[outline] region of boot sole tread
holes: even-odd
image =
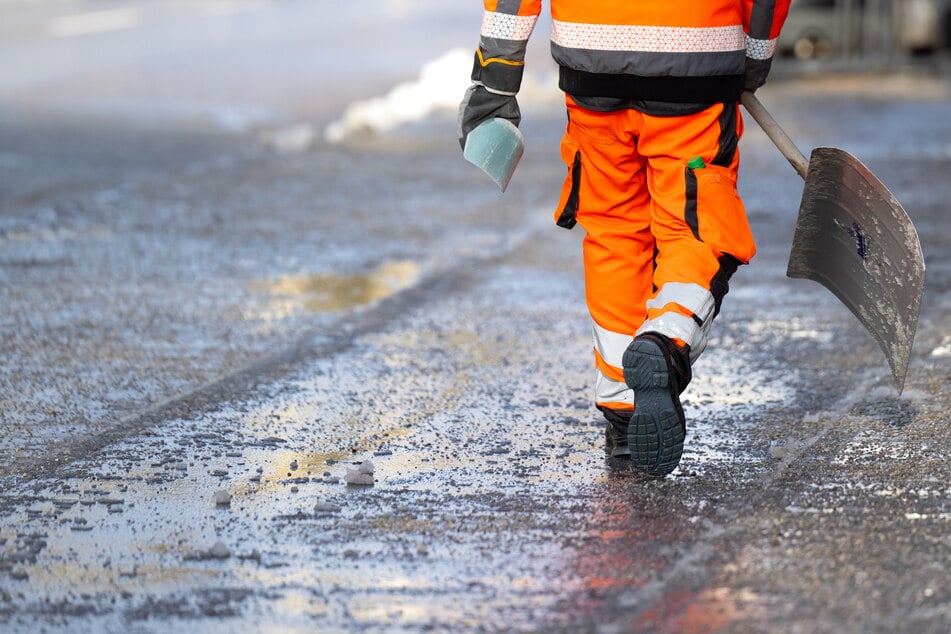
[[[667,360],[662,350],[654,342],[647,340],[634,340],[625,352],[622,360],[625,381],[635,392],[635,410],[628,428],[628,445],[633,465],[651,475],[664,476],[673,471],[681,459],[685,437],[684,423],[679,405],[671,391]]]

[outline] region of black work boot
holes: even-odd
[[[679,347],[668,338],[657,333],[645,333],[635,338],[624,353],[622,361],[625,382],[634,392],[635,408],[628,427],[628,446],[633,466],[651,475],[665,476],[676,468],[681,458],[685,437],[685,419],[679,396],[691,379],[689,356],[689,346]]]
[[[631,411],[615,410],[605,407],[600,407],[606,420],[605,435],[605,452],[609,458],[620,459],[630,459],[630,453],[628,446],[628,427],[631,415]]]

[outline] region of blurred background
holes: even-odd
[[[383,128],[437,110],[452,111],[467,80],[471,51],[477,45],[482,3],[382,0],[351,5],[318,0],[0,0],[0,108],[79,112],[203,123],[236,133],[303,122],[317,126],[320,130],[297,129],[286,141],[305,145],[323,134],[325,127],[343,118],[352,102],[385,96],[401,82],[425,82],[390,98],[386,111],[349,112],[349,122],[331,132],[335,139],[357,127]],[[779,44],[777,74],[893,68],[911,63],[930,68],[943,67],[951,42],[951,0],[795,0]],[[532,40],[524,101],[531,102],[533,88],[552,90],[547,46],[548,24],[543,18]]]
[[[779,42],[779,50],[782,55],[802,60],[866,58],[895,60],[907,56],[928,56],[945,51],[951,43],[951,3],[947,0],[793,0],[788,20]]]

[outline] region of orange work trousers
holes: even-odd
[[[710,326],[727,291],[730,276],[753,257],[756,247],[736,184],[739,161],[738,143],[743,131],[738,104],[714,104],[696,114],[672,116],[651,115],[632,109],[604,112],[585,109],[568,97],[568,125],[560,149],[568,170],[555,217],[559,225],[570,228],[577,223],[586,231],[583,248],[587,305],[592,319],[597,372],[596,405],[620,410],[633,408],[633,392],[624,383],[621,357],[634,336],[643,332],[657,332],[690,347],[691,362],[704,350]]]

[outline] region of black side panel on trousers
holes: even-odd
[[[684,217],[685,221],[690,228],[694,236],[698,241],[701,240],[699,233],[698,207],[698,184],[696,174],[692,168],[686,166],[685,171],[685,204]]]
[[[556,224],[569,230],[577,224],[576,217],[579,205],[581,172],[581,154],[579,150],[575,155],[571,172],[572,176],[572,186],[569,196]]]
[[[723,297],[728,293],[729,287],[729,280],[736,271],[741,263],[737,258],[728,254],[724,254],[718,259],[720,267],[717,273],[710,282],[710,289],[715,301],[715,309],[713,315],[714,318],[719,314]]]
[[[719,118],[719,122],[720,132],[718,144],[718,152],[713,161],[713,165],[728,167],[732,161],[736,152],[739,140],[737,133],[737,111],[735,103],[725,103],[723,111]]]

